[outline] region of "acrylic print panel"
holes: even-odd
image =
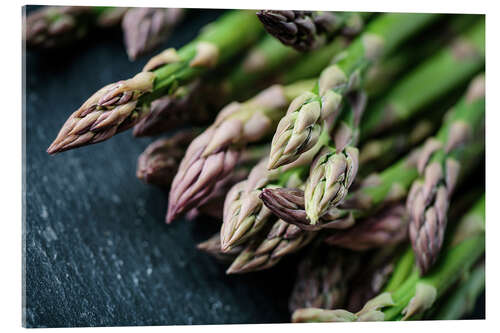
[[[285,11],[253,11],[202,9],[26,6],[23,10],[25,164],[23,247],[23,325],[27,327],[60,327],[283,323],[307,321],[434,319],[484,318],[484,76],[484,15],[470,15]]]

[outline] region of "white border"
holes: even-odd
[[[302,332],[306,330],[330,332],[334,330],[354,332],[370,331],[375,332],[401,331],[410,332],[429,330],[475,331],[493,327],[499,316],[495,314],[499,297],[499,266],[496,259],[498,254],[500,231],[500,218],[497,201],[500,196],[499,169],[497,149],[500,138],[500,118],[498,98],[500,83],[499,61],[500,57],[498,38],[500,20],[495,1],[477,0],[467,2],[427,0],[412,1],[384,0],[371,1],[363,0],[334,1],[330,2],[317,0],[300,1],[294,0],[255,0],[244,2],[237,2],[225,0],[195,1],[110,0],[106,1],[35,1],[27,4],[97,5],[209,8],[292,9],[310,9],[411,12],[472,13],[487,13],[487,19],[487,156],[486,161],[487,199],[487,274],[486,321],[386,323],[265,325],[168,326],[169,331],[239,332],[253,332],[264,329],[268,330],[285,329],[289,332]],[[2,149],[0,150],[1,166],[1,195],[2,229],[0,242],[2,259],[0,263],[1,326],[21,329],[21,151],[21,22],[21,7],[26,2],[15,0],[2,5],[0,24],[2,33],[2,75],[0,95],[2,102],[0,140]],[[150,327],[147,331],[164,331],[166,327]],[[144,331],[143,327],[125,329]],[[107,330],[116,331],[123,328],[107,328]]]

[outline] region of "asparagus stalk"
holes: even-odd
[[[383,287],[385,286],[394,270],[398,258],[397,255],[399,248],[398,246],[391,246],[389,245],[374,252],[366,257],[362,262],[363,266],[351,283],[349,289],[350,289],[346,304],[346,308],[348,311],[355,312],[361,310],[365,303],[380,293]]]
[[[323,70],[316,85],[313,90],[298,97],[290,104],[286,115],[280,122],[273,138],[268,168],[273,169],[292,162],[305,152],[312,148],[318,140],[326,119],[339,113],[343,98],[359,84],[366,70],[373,62],[392,51],[403,41],[420,28],[437,17],[436,15],[420,14],[391,14],[382,15],[371,22],[367,27],[363,34],[350,44],[341,60]]]
[[[422,59],[427,59],[437,53],[443,46],[448,44],[460,34],[479,21],[481,15],[450,14],[443,17],[419,32],[416,36],[407,41],[404,46],[372,66],[367,71],[365,80],[363,87],[371,98],[378,97],[389,90],[398,76],[408,68],[410,68],[422,62]]]
[[[131,8],[124,16],[122,22],[122,27],[124,35],[124,39],[126,50],[130,60],[134,60],[139,56],[151,51],[165,41],[169,36],[171,31],[176,25],[180,23],[184,15],[184,9],[176,8]]]
[[[310,160],[304,159],[288,170],[284,168],[276,172],[269,172],[265,167],[268,159],[263,159],[251,171],[247,179],[233,186],[226,197],[224,205],[223,222],[221,230],[221,237],[222,249],[226,250],[234,246],[242,243],[258,233],[267,223],[272,216],[271,212],[262,202],[259,197],[263,189],[282,186],[286,184],[293,187],[298,186],[303,182],[302,178],[305,170],[303,166],[310,162]]]
[[[177,170],[185,149],[194,138],[197,131],[190,130],[186,130],[176,134],[170,138],[159,139],[150,144],[138,158],[136,174],[138,178],[146,183],[164,187],[170,186]]]
[[[429,139],[425,144],[418,162],[418,170],[421,176],[412,185],[407,200],[407,207],[410,218],[409,232],[420,272],[424,275],[437,259],[441,248],[446,227],[449,199],[454,190],[460,167],[456,155],[461,153],[461,148],[481,126],[481,122],[484,116],[485,98],[485,77],[480,74],[470,85],[466,94],[456,106],[450,111],[444,124],[435,138]]]
[[[212,86],[207,86],[201,79],[197,79],[192,82],[179,88],[171,94],[152,101],[150,112],[141,119],[138,123],[134,125],[133,132],[134,136],[138,137],[158,135],[170,130],[178,128],[188,124],[199,126],[206,124],[212,118],[211,109],[212,105],[204,100],[206,95],[213,96],[217,101],[219,96],[217,89],[211,89]]]
[[[357,251],[362,251],[374,248],[384,247],[390,245],[395,245],[404,241],[407,239],[408,225],[408,217],[403,204],[396,204],[391,207],[386,208],[378,214],[359,222],[354,226],[345,230],[338,230],[324,240],[327,244]]]
[[[128,8],[73,6],[49,6],[32,12],[26,19],[25,35],[23,36],[28,48],[48,49],[62,47],[85,37],[90,29],[94,26],[109,27],[118,25]]]
[[[354,253],[350,253],[346,251],[332,250],[326,252],[317,250],[302,259],[298,266],[298,274],[289,301],[289,308],[292,313],[296,310],[302,308],[313,307],[327,309],[333,309],[345,306],[346,301],[348,294],[348,288],[351,282],[360,269],[361,261],[361,255]]]
[[[460,35],[444,49],[432,56],[409,73],[390,91],[388,95],[371,108],[367,110],[361,123],[360,135],[362,140],[367,137],[379,133],[388,128],[408,120],[415,116],[417,112],[458,86],[465,83],[484,66],[485,47],[484,43],[485,35],[485,21],[481,19]]]
[[[432,319],[439,320],[457,320],[463,318],[463,316],[472,311],[478,297],[485,288],[485,267],[484,262],[476,267],[462,279],[450,297],[442,304],[440,304],[439,310],[432,317]]]
[[[362,94],[355,106],[351,106],[345,112],[347,119],[342,119],[337,129],[334,133],[334,139],[335,147],[325,146],[316,158],[311,167],[309,177],[306,182],[304,194],[305,198],[305,208],[307,216],[311,224],[316,224],[321,216],[331,207],[336,207],[345,197],[357,174],[359,166],[359,154],[356,144],[360,117],[365,108],[366,102],[366,96]]]
[[[413,318],[431,307],[434,302],[465,272],[478,260],[484,252],[485,240],[484,232],[485,212],[485,202],[484,195],[460,222],[470,224],[472,219],[478,227],[471,230],[468,235],[457,243],[451,242],[447,248],[438,265],[426,277],[419,277],[418,271],[414,270],[406,280],[395,290],[382,293],[365,304],[362,310],[356,313],[352,313],[344,310],[300,309],[293,314],[292,321],[297,322],[342,321],[352,321],[405,320]]]
[[[363,20],[367,19],[372,14],[366,13],[358,13],[314,11],[270,10],[262,10],[257,12],[257,15],[264,26],[268,33],[275,37],[283,44],[292,47],[301,52],[315,49],[323,45],[330,39],[339,34],[353,35],[358,33],[363,28]]]
[[[297,251],[301,249],[312,241],[317,234],[313,232],[308,232],[287,223],[281,220],[277,220],[272,226],[269,232],[264,236],[263,241],[258,237],[251,240],[250,242],[232,263],[226,272],[228,274],[238,274],[267,269],[277,264],[283,256]]]
[[[361,146],[359,153],[359,162],[360,168],[359,172],[366,175],[383,169],[390,165],[399,156],[413,147],[421,143],[433,133],[435,132],[440,122],[435,119],[424,118],[402,132],[392,133],[382,137],[373,139],[366,142]]]
[[[207,240],[197,245],[198,249],[205,252],[219,260],[223,262],[232,262],[238,255],[243,249],[243,247],[235,247],[230,250],[225,252],[221,250],[220,236],[218,232],[211,237]]]
[[[258,21],[250,11],[231,11],[203,30],[197,38],[177,51],[170,49],[164,51],[150,60],[142,72],[138,74],[133,78],[108,85],[97,92],[76,111],[70,117],[64,125],[56,139],[48,149],[48,153],[52,154],[65,150],[106,140],[115,134],[130,128],[149,112],[151,101],[167,93],[171,93],[179,86],[187,83],[204,74],[211,68],[225,64],[228,60],[258,38],[261,32]],[[245,25],[245,29],[238,28]]]

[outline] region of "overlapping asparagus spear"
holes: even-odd
[[[75,112],[69,118],[48,150],[50,154],[106,140],[115,134],[133,126],[150,111],[150,102],[165,94],[171,93],[179,86],[187,83],[202,75],[212,68],[222,65],[258,38],[261,32],[258,20],[252,12],[246,11],[232,11],[225,15],[202,31],[197,38],[177,51],[170,49],[164,51],[150,60],[142,72],[130,79],[111,84],[98,91]],[[243,25],[246,29],[238,29]]]
[[[412,184],[407,200],[407,207],[410,217],[410,235],[421,274],[425,274],[437,259],[443,240],[446,225],[449,200],[455,186],[460,168],[460,164],[455,156],[460,153],[462,147],[481,127],[481,123],[484,118],[485,96],[485,78],[482,74],[474,80],[470,85],[466,95],[462,99],[450,112],[444,125],[440,130],[435,138],[428,139],[423,148],[418,163],[418,170],[421,177]]]
[[[476,301],[479,296],[485,289],[485,266],[484,261],[472,270],[473,271],[467,273],[448,299],[447,298],[443,304],[440,304],[439,311],[431,317],[432,319],[439,320],[456,320],[461,319],[464,315],[473,311]]]
[[[300,155],[313,147],[320,137],[326,119],[339,113],[343,100],[347,93],[358,87],[366,69],[375,61],[384,55],[392,51],[403,41],[409,37],[419,29],[437,17],[436,15],[420,14],[384,14],[371,22],[363,33],[345,51],[341,60],[323,70],[314,89],[296,98],[291,104],[286,114],[281,120],[273,138],[268,168],[273,169],[292,162],[297,159]]]
[[[154,49],[166,40],[170,34],[172,29],[182,20],[185,10],[178,8],[131,8],[124,16],[122,22],[122,27],[124,35],[124,39],[126,50],[130,60],[134,60],[139,56],[144,54]]]
[[[296,187],[303,183],[304,167],[311,159],[304,158],[296,163],[290,170],[283,169],[278,172],[269,172],[265,167],[268,159],[262,159],[251,171],[247,179],[233,186],[226,197],[224,204],[223,223],[221,230],[221,242],[223,250],[227,250],[236,245],[243,243],[259,232],[269,221],[272,217],[271,211],[263,204],[259,197],[263,189],[277,187],[285,185]]]
[[[150,144],[142,154],[138,157],[137,169],[136,173],[137,177],[146,183],[166,187],[170,186],[171,182],[175,175],[185,150],[196,135],[198,131],[186,130],[176,134],[170,138],[159,139]]]
[[[364,19],[366,19],[372,14],[368,13],[331,12],[323,11],[308,11],[286,10],[262,10],[256,13],[268,33],[275,37],[285,45],[290,46],[299,51],[308,51],[319,47],[323,45],[330,39],[339,34],[351,35],[356,34],[362,29]]]
[[[197,248],[211,255],[217,259],[224,262],[232,262],[238,255],[243,249],[243,247],[235,247],[230,250],[225,252],[221,250],[220,235],[218,232],[211,237],[207,240],[197,245]]]
[[[343,229],[352,226],[356,221],[366,217],[384,207],[401,202],[407,195],[411,185],[419,175],[417,165],[422,153],[421,149],[416,149],[403,158],[381,172],[372,175],[363,180],[358,189],[347,197],[342,207],[334,207],[330,209],[319,220],[317,224],[311,225],[306,217],[303,191],[299,189],[291,189],[269,188],[262,190],[261,200],[273,213],[289,223],[296,225],[305,230],[336,229]],[[463,166],[461,172],[462,176],[467,174],[484,151],[483,142],[479,138],[473,142],[467,144],[464,152],[457,157]]]
[[[436,299],[440,296],[465,272],[484,254],[485,238],[484,234],[485,212],[485,200],[483,196],[468,213],[460,220],[460,225],[469,224],[475,224],[475,228],[460,228],[457,230],[468,230],[467,234],[459,233],[454,233],[452,240],[446,248],[436,267],[424,277],[419,277],[418,271],[414,270],[406,279],[395,288],[382,293],[365,304],[362,310],[356,313],[352,313],[344,310],[326,310],[313,308],[296,310],[292,317],[292,321],[297,322],[342,321],[354,321],[407,320],[420,315],[432,306]]]
[[[277,220],[272,226],[270,230],[262,239],[258,237],[251,239],[249,243],[244,249],[236,258],[225,273],[230,274],[236,274],[267,269],[275,265],[281,260],[283,256],[296,252],[310,243],[316,235],[314,232],[308,232],[290,224],[286,223],[281,220]],[[230,251],[233,251],[231,246]]]
[[[291,312],[301,308],[313,307],[327,309],[335,309],[345,306],[349,290],[349,284],[358,272],[362,263],[361,255],[353,253],[331,249],[325,253],[325,249],[315,249],[298,264],[298,271],[296,281],[289,300],[289,308]]]
[[[337,230],[331,235],[325,238],[325,242],[332,245],[357,251],[361,251],[369,249],[382,247],[397,244],[407,239],[408,227],[408,217],[405,208],[403,204],[396,204],[391,207],[387,207],[383,211],[360,222],[350,228],[343,230]]]

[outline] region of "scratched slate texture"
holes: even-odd
[[[167,194],[161,190],[141,183],[135,176],[136,158],[153,139],[134,139],[131,133],[123,133],[104,143],[67,152],[51,157],[45,151],[70,113],[77,109],[86,98],[107,83],[130,77],[141,69],[147,60],[147,56],[134,63],[128,61],[122,45],[120,32],[93,34],[94,38],[57,53],[44,54],[28,52],[26,56],[25,133],[25,192],[23,324],[28,327],[107,326],[288,322],[287,297],[292,285],[293,258],[272,271],[243,276],[225,276],[225,267],[194,247],[219,229],[214,221],[177,221],[168,227],[164,222]],[[201,27],[222,13],[217,10],[200,10],[192,12],[164,46],[179,47],[192,39]]]

